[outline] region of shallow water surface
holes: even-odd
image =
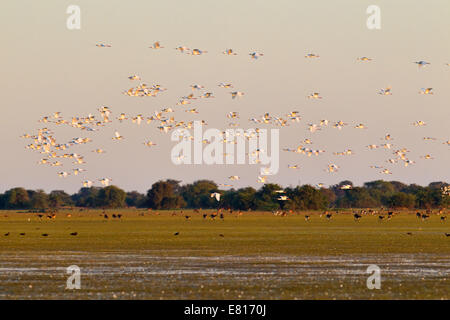
[[[419,254],[350,255],[330,256],[291,256],[287,255],[273,256],[182,256],[179,251],[175,255],[154,251],[135,252],[68,252],[40,253],[20,252],[0,254],[0,299],[60,299],[83,298],[106,299],[116,298],[131,299],[310,299],[426,298],[437,299],[448,299],[450,289],[450,257],[445,255]],[[78,265],[81,270],[81,290],[66,290],[67,269],[71,265]],[[382,289],[378,290],[369,290],[366,285],[368,274],[367,267],[374,264],[381,268]]]

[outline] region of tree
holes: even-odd
[[[441,181],[437,182],[431,182],[428,186],[429,188],[434,189],[442,189],[444,187],[449,186],[449,184]]]
[[[51,191],[48,197],[48,199],[49,207],[57,209],[64,206],[71,206],[74,204],[72,198],[71,200],[71,196],[62,190],[53,190],[55,191]]]
[[[48,195],[42,190],[37,190],[37,191],[33,193],[31,200],[31,207],[34,209],[44,210],[49,207],[48,199]]]
[[[413,208],[415,205],[416,201],[416,197],[412,194],[408,194],[400,192],[396,192],[389,198],[388,203],[389,207],[394,208]]]
[[[355,187],[351,189],[343,190],[345,194],[336,201],[336,206],[342,208],[362,208],[377,207],[380,203],[375,199],[371,195],[368,189],[361,187]]]
[[[6,209],[6,195],[4,194],[0,194],[0,209]]]
[[[367,182],[363,185],[368,191],[371,197],[378,202],[379,205],[387,205],[387,202],[390,196],[395,192],[395,188],[394,187],[390,182],[382,180],[375,180],[377,181]]]
[[[421,188],[416,194],[415,192],[416,202],[416,207],[419,208],[436,208],[441,207],[444,205],[445,197],[443,197],[441,189],[437,188]]]
[[[319,210],[327,208],[329,204],[329,202],[327,198],[321,190],[318,190],[313,187],[309,185],[303,185],[302,187],[298,186],[293,189],[291,188],[286,189],[286,193],[289,199],[287,203],[288,207],[294,210]]]
[[[22,209],[29,208],[30,206],[30,200],[28,192],[23,188],[14,188],[5,192],[5,207],[8,209]]]
[[[255,197],[255,206],[257,210],[262,210],[266,211],[271,210],[276,210],[280,208],[284,204],[280,203],[277,199],[282,194],[275,192],[284,188],[276,184],[264,184],[262,188],[256,192]]]
[[[166,182],[170,184],[172,187],[172,189],[173,193],[179,195],[181,191],[181,187],[180,185],[181,181],[172,179],[167,179]]]
[[[403,191],[407,186],[407,185],[401,182],[397,181],[390,181],[391,184],[394,188],[396,192],[403,192]]]
[[[185,206],[186,204],[182,197],[174,193],[174,189],[178,189],[178,182],[174,180],[168,180],[166,181],[159,181],[153,184],[151,189],[147,193],[147,206],[154,209],[170,209],[179,208]]]
[[[345,195],[345,190],[342,189],[343,186],[351,185],[349,186],[353,187],[353,183],[349,180],[345,180],[335,185],[332,185],[330,188],[334,193],[337,199]]]
[[[327,200],[328,206],[334,205],[335,202],[337,198],[336,194],[333,191],[333,190],[325,188],[320,188],[319,190],[325,198]]]
[[[450,185],[445,182],[432,182],[427,187],[414,184],[407,185],[397,181],[390,182],[379,180],[368,182],[361,187],[355,187],[351,181],[346,180],[330,187],[317,189],[309,185],[303,185],[284,189],[278,184],[264,184],[259,190],[249,187],[236,190],[219,190],[217,185],[211,180],[200,180],[180,187],[180,181],[170,179],[155,182],[146,195],[135,191],[126,193],[116,186],[83,188],[71,196],[61,190],[54,190],[47,195],[43,190],[27,190],[23,188],[13,188],[0,195],[0,209],[26,209],[31,208],[43,210],[47,208],[57,208],[75,205],[79,207],[105,207],[116,208],[125,206],[138,207],[150,207],[156,209],[195,208],[225,208],[241,210],[262,210],[266,211],[280,209],[307,210],[319,210],[331,207],[354,208],[371,208],[385,206],[396,208],[446,208],[450,207],[450,196],[443,191]],[[221,194],[220,203],[210,195],[216,192]],[[349,184],[352,188],[340,188]],[[286,199],[279,198],[286,195]]]
[[[120,208],[125,206],[125,201],[126,195],[125,191],[113,185],[112,186],[108,186],[104,188],[99,191],[98,196],[100,206],[104,207],[113,208]]]
[[[182,187],[180,191],[182,196],[187,204],[188,208],[216,208],[218,205],[216,200],[211,197],[211,193],[217,192],[219,191],[216,183],[212,181],[208,180],[199,180],[192,183]]]
[[[442,195],[442,190],[440,189],[441,183],[432,183],[430,187],[425,187],[414,184],[412,184],[405,188],[404,192],[408,194],[413,194],[416,199],[415,208],[432,208],[443,207],[448,206],[448,199]]]
[[[255,209],[256,204],[255,206],[256,191],[254,188],[250,187],[246,187],[238,190],[236,196],[236,198],[234,202],[234,206],[236,209],[245,210]]]
[[[101,188],[97,187],[91,187],[89,188],[81,188],[78,193],[75,194],[71,197],[73,201],[74,201],[76,206],[81,207],[97,207],[100,205],[98,197],[99,192]]]
[[[224,192],[221,198],[221,206],[225,208],[231,209],[244,210],[250,210],[255,208],[255,199],[256,189],[249,187],[245,188],[239,189],[238,190],[232,189]]]
[[[145,207],[148,201],[147,196],[136,191],[131,191],[133,192],[127,192],[125,201],[127,206],[132,207],[136,207],[138,208]]]

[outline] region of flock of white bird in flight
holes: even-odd
[[[193,129],[193,121],[177,120],[171,114],[181,111],[198,115],[198,109],[189,107],[194,100],[209,99],[215,98],[214,93],[206,90],[204,86],[197,84],[191,84],[191,93],[179,98],[178,102],[172,107],[167,107],[155,112],[149,116],[139,114],[132,116],[120,112],[115,118],[109,107],[103,106],[98,109],[98,116],[90,115],[64,119],[59,111],[43,117],[38,121],[46,125],[50,124],[59,126],[63,125],[89,132],[96,132],[116,121],[120,123],[128,121],[136,125],[157,123],[156,128],[161,132],[165,133],[178,128]],[[75,167],[68,171],[57,171],[58,176],[63,178],[80,175],[88,171],[80,166],[86,164],[84,155],[67,152],[72,147],[93,142],[91,138],[74,138],[69,141],[62,143],[57,142],[53,131],[46,127],[38,129],[37,134],[25,134],[21,137],[33,140],[26,148],[32,150],[37,151],[45,156],[37,164],[55,167],[66,167],[69,163],[64,163],[63,159],[70,159]],[[372,150],[380,148],[391,150],[393,156],[385,161],[390,164],[402,163],[406,167],[417,163],[407,157],[409,151],[405,148],[394,148],[391,135],[387,133],[382,139],[384,143],[367,145],[367,149]],[[167,90],[158,84],[149,86],[142,82],[140,75],[131,75],[127,78],[132,82],[140,82],[122,93],[131,97],[156,97]],[[255,124],[268,124],[282,127],[302,121],[299,111],[292,111],[282,116],[273,116],[266,112],[261,116],[254,117],[248,120]],[[324,119],[317,123],[307,123],[307,130],[311,133],[330,127],[339,130],[349,126],[355,129],[368,129],[362,122],[351,125],[340,120],[334,122]],[[309,157],[321,155],[327,151],[310,147],[313,143],[311,139],[307,138],[294,148],[283,148],[283,151],[305,155]],[[231,83],[222,82],[217,85],[222,90],[227,89],[229,94],[232,99],[242,98],[246,93],[234,89]],[[97,180],[102,186],[108,186],[113,181],[109,176],[92,180],[83,179],[82,183],[83,187],[92,187]],[[208,53],[204,50],[193,49],[183,46],[179,46],[174,49],[183,54],[199,56]],[[238,126],[232,121],[239,118],[239,111],[230,111],[225,115],[229,120],[228,126]],[[336,163],[329,163],[324,171],[331,173],[337,172],[341,168]],[[377,169],[382,174],[392,174],[391,170],[383,166],[371,165],[370,168]],[[350,156],[356,154],[350,149],[332,153],[336,156]],[[110,138],[115,141],[127,140],[116,129]],[[378,94],[388,96],[393,94],[391,87],[379,89]],[[249,52],[250,60],[257,60],[265,55],[259,52]],[[418,93],[424,95],[434,95],[433,88],[421,88]],[[317,92],[313,92],[305,98],[315,100],[324,98]],[[427,61],[422,60],[414,62],[420,69],[431,64]],[[267,183],[267,175],[260,174],[257,178],[258,183]],[[164,48],[159,41],[149,47],[154,50],[159,50]],[[233,49],[227,49],[221,53],[230,56],[238,55]],[[312,53],[307,53],[305,59],[320,59],[319,55]],[[366,57],[361,57],[356,60],[365,63],[371,63],[374,59]],[[151,148],[158,145],[150,140],[142,142],[145,146]],[[91,151],[99,155],[106,153],[104,149],[97,147]],[[418,120],[411,125],[418,127],[426,126],[425,121]],[[300,169],[299,164],[289,164],[287,168],[295,170]],[[241,179],[236,174],[227,178],[232,182]],[[108,44],[98,43],[96,47],[105,48],[113,47]],[[435,159],[429,154],[425,154],[420,159],[429,160]],[[432,137],[423,137],[424,141],[437,141]],[[228,142],[226,132],[222,133],[223,142]],[[232,184],[222,183],[219,186],[232,187]],[[179,106],[188,106],[186,110],[179,110]],[[450,140],[444,140],[443,144],[450,145]],[[201,120],[202,125],[207,125],[206,120]],[[317,187],[323,187],[323,183],[318,183]],[[202,140],[206,145],[210,141]],[[351,188],[351,186],[343,186],[342,188]],[[255,155],[258,159],[258,148]],[[252,138],[245,134],[247,139]],[[256,129],[256,135],[260,129]]]

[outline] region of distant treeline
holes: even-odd
[[[365,183],[362,187],[356,187],[349,181],[343,181],[328,188],[316,188],[310,185],[306,185],[284,188],[276,184],[265,184],[259,190],[249,187],[238,189],[220,190],[217,184],[208,180],[200,180],[190,184],[180,186],[180,181],[170,180],[160,181],[153,184],[145,195],[136,191],[127,192],[115,186],[83,188],[76,193],[71,195],[59,190],[53,191],[47,194],[42,190],[27,190],[23,188],[13,188],[0,195],[0,209],[52,210],[67,207],[104,208],[115,208],[130,207],[160,209],[199,208],[224,208],[238,210],[258,210],[267,211],[281,209],[304,210],[323,210],[329,208],[375,208],[379,207],[396,208],[450,208],[450,196],[442,191],[450,185],[443,182],[434,182],[425,187],[413,184],[408,185],[400,182],[379,180]],[[220,202],[210,195],[216,192],[221,194]]]

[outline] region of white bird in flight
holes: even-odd
[[[380,91],[378,93],[381,95],[392,95],[391,87],[387,87],[386,89],[380,89]]]
[[[326,171],[328,171],[330,173],[337,172],[339,168],[340,167],[335,164],[329,164]]]
[[[221,194],[216,192],[210,194],[211,198],[215,198],[217,200],[215,201],[220,201]]]
[[[267,178],[266,176],[258,176],[257,181],[259,183],[265,183]]]
[[[192,90],[200,90],[204,88],[204,86],[196,84],[192,85],[191,86]]]
[[[122,137],[118,131],[115,131],[115,137],[111,138],[114,140],[120,140],[124,139],[123,136]]]
[[[99,180],[103,186],[108,186],[112,180],[113,179],[107,178],[101,178],[103,179],[99,179]]]
[[[230,93],[232,97],[232,99],[235,99],[237,97],[241,97],[245,94],[244,93],[239,91],[234,91],[236,92],[230,92]]]
[[[183,53],[186,51],[188,52],[190,49],[184,46],[180,46],[174,49],[178,51],[180,52]]]
[[[145,144],[143,145],[147,145],[145,146],[150,147],[155,145],[157,144],[151,141],[147,141],[143,143]]]
[[[155,41],[157,42],[154,42],[152,46],[150,46],[150,48],[155,49],[160,49],[165,47],[161,46],[159,41]]]
[[[412,124],[415,126],[424,126],[427,124],[423,121],[419,120],[415,122]]]
[[[373,60],[374,59],[370,58],[364,56],[364,57],[357,58],[357,60],[365,62],[368,62]]]
[[[87,180],[82,182],[84,188],[85,187],[89,188],[93,185],[93,181]]]
[[[426,95],[431,95],[433,94],[432,90],[434,89],[430,88],[420,88],[422,89],[418,92],[421,94]]]
[[[194,55],[201,55],[205,53],[206,53],[208,52],[203,50],[197,49],[193,49],[191,54]]]
[[[420,61],[413,62],[415,63],[420,67],[422,67],[430,64],[431,63],[422,60]]]
[[[76,168],[74,169],[73,170],[73,174],[76,175],[77,175],[82,172],[87,171],[84,169],[80,168]]]
[[[249,54],[251,57],[251,59],[255,59],[255,60],[264,55],[265,54],[254,52],[253,52]]]
[[[230,83],[225,83],[221,82],[218,86],[222,88],[233,88],[233,85]]]
[[[223,54],[228,55],[236,55],[238,54],[234,52],[233,49],[228,49],[224,51]]]
[[[315,92],[306,97],[309,99],[321,99],[324,97],[321,97],[319,93]]]

